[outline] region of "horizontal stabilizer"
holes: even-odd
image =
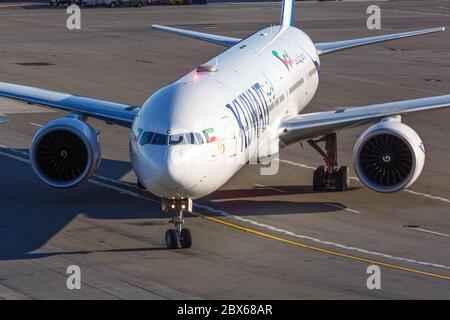
[[[438,27],[440,28],[425,29],[413,31],[394,34],[370,37],[348,40],[320,43],[315,44],[317,51],[319,55],[323,55],[353,48],[372,44],[399,39],[416,36],[432,33],[445,31],[445,27]]]
[[[241,39],[205,33],[187,30],[170,27],[159,25],[152,25],[152,28],[163,31],[172,33],[183,36],[192,38],[217,44],[228,47],[231,47],[241,41]]]

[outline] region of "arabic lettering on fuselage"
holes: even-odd
[[[254,139],[259,137],[261,133],[269,124],[269,104],[273,94],[273,88],[269,87],[268,89],[258,82],[240,94],[232,101],[225,106],[231,110],[238,125],[241,133],[241,151],[248,148]]]

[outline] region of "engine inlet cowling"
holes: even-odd
[[[359,138],[355,146],[353,157],[355,170],[362,183],[371,189],[380,192],[394,192],[409,187],[419,176],[423,168],[425,159],[425,152],[423,144],[420,138],[415,131],[395,118],[388,118],[373,126],[366,130]]]
[[[33,139],[31,146],[30,159],[34,170],[40,179],[51,186],[59,188],[66,188],[73,187],[85,181],[91,177],[97,168],[100,162],[100,146],[97,135],[93,129],[86,123],[75,118],[68,117],[55,120],[47,124],[38,131]]]

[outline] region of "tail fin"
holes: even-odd
[[[295,0],[282,0],[282,9],[281,13],[280,24],[282,27],[286,27],[293,26],[294,24],[294,14]]]

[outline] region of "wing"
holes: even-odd
[[[338,130],[378,121],[384,117],[398,115],[406,115],[411,113],[450,107],[450,95],[445,95],[426,98],[379,104],[367,106],[340,109],[331,111],[303,114],[287,119],[280,124],[280,140],[286,145],[292,143],[331,133]]]
[[[196,39],[214,43],[217,44],[228,47],[231,47],[241,41],[241,39],[205,33],[186,30],[170,27],[159,25],[152,25],[152,28],[159,30],[168,32]]]
[[[87,116],[103,120],[123,126],[127,127],[131,127],[133,121],[139,109],[139,107],[85,97],[78,96],[31,87],[7,83],[0,82],[0,96],[30,103],[63,110],[80,113]]]
[[[317,43],[315,44],[317,51],[319,55],[323,55],[339,51],[372,44],[382,42],[394,40],[404,38],[422,35],[432,33],[445,31],[444,26],[439,28],[425,29],[414,31],[399,33],[395,34],[385,35],[370,37],[348,40],[331,42],[321,43]]]

